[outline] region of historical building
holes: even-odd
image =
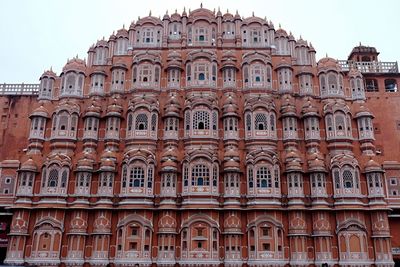
[[[0,116],[1,197],[3,229],[9,231],[6,263],[19,265],[56,266],[222,266],[392,266],[400,256],[400,95],[397,90],[400,77],[397,62],[379,62],[376,48],[361,45],[354,48],[346,61],[325,57],[316,62],[316,52],[311,44],[256,16],[243,18],[237,14],[214,12],[202,7],[188,12],[167,14],[161,19],[149,15],[114,33],[106,40],[99,40],[89,48],[87,60],[71,58],[58,75],[51,70],[44,72],[38,85],[1,85]]]

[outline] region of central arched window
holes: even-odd
[[[348,170],[344,170],[343,173],[343,184],[344,188],[352,188],[354,187],[353,180],[353,176],[352,172],[351,172]]]
[[[257,187],[263,188],[272,187],[272,176],[270,170],[266,167],[262,167],[257,170],[256,175],[257,183]]]
[[[48,180],[47,185],[47,187],[57,187],[58,185],[58,179],[59,174],[57,169],[51,169],[49,172]]]
[[[343,86],[343,77],[342,75],[337,73],[337,72],[330,71],[327,73],[323,73],[319,75],[320,85],[321,97],[334,96],[342,96],[344,95]]]
[[[133,86],[136,88],[157,88],[159,87],[160,75],[160,66],[156,64],[144,63],[138,65],[134,65],[133,69],[132,70],[132,78]]]
[[[124,164],[122,168],[122,186],[121,193],[131,195],[153,195],[154,168],[154,164],[141,161],[142,160],[135,160],[130,164]]]
[[[341,168],[337,167],[333,167],[332,171],[335,187],[335,196],[338,197],[347,197],[345,196],[352,197],[350,196],[356,197],[360,194],[359,175],[358,168],[350,165],[345,165]]]
[[[44,167],[42,171],[41,193],[44,194],[65,194],[67,190],[67,185],[68,181],[69,171],[68,167],[61,167],[56,164],[52,164],[48,167]]]
[[[141,114],[137,114],[135,124],[135,129],[138,130],[147,130],[148,128],[148,118],[147,114],[139,113]]]
[[[260,109],[254,112],[246,111],[245,116],[245,127],[246,139],[261,138],[276,138],[276,125],[275,114],[273,111],[269,111]]]
[[[216,86],[217,74],[217,67],[216,62],[212,61],[213,60],[206,58],[208,59],[197,59],[196,61],[187,63],[186,68],[186,76],[187,86]]]
[[[280,181],[279,166],[275,164],[273,165],[268,164],[268,165],[254,165],[249,164],[247,168],[248,184],[248,194],[253,195],[266,196],[270,195],[276,196],[280,195]]]
[[[75,113],[71,114],[64,110],[63,110],[53,115],[52,130],[51,138],[76,138],[78,122],[78,114]]]
[[[83,92],[85,75],[83,73],[79,72],[71,71],[69,71],[62,76],[61,87],[61,95],[59,96],[83,96]]]
[[[351,119],[350,114],[345,114],[342,110],[335,111],[333,115],[328,113],[325,117],[327,131],[326,131],[328,140],[329,139],[336,138],[352,138],[352,130]]]
[[[139,167],[135,167],[131,169],[129,176],[129,186],[132,187],[143,187],[144,185],[144,179],[145,177],[143,168]]]
[[[192,169],[192,185],[195,186],[209,186],[210,182],[210,171],[208,167],[204,165],[200,164],[199,165],[195,165]]]
[[[194,113],[193,120],[193,129],[201,130],[204,129],[209,129],[210,123],[209,112],[205,111],[197,111]]]

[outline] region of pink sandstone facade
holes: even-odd
[[[400,94],[396,89],[400,79],[397,62],[380,62],[375,48],[360,45],[354,48],[347,60],[339,61],[326,57],[316,62],[316,52],[310,43],[292,36],[282,29],[275,29],[273,23],[254,16],[246,18],[201,8],[192,11],[167,15],[161,19],[151,16],[142,18],[90,47],[87,60],[69,59],[59,76],[49,69],[40,78],[40,85],[1,85],[0,164],[1,243],[8,248],[2,252],[7,264],[49,266],[228,266],[394,266],[394,261],[400,258]]]

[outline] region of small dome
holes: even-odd
[[[239,157],[239,153],[237,149],[238,148],[236,148],[232,146],[231,146],[225,151],[224,156],[226,158],[237,158]]]
[[[341,70],[340,65],[339,67],[338,61],[334,59],[329,57],[325,57],[325,58],[320,59],[317,64],[319,69],[333,69],[339,71]]]
[[[173,170],[176,171],[178,167],[178,166],[177,162],[176,162],[170,158],[166,159],[166,160],[162,162],[161,166],[163,171]]]
[[[111,104],[107,106],[107,116],[114,116],[121,117],[122,115],[123,108],[122,107],[118,102],[117,99],[114,99],[114,102]]]
[[[383,171],[381,165],[375,161],[371,158],[370,159],[365,165],[365,172],[381,172]]]
[[[41,105],[32,112],[29,117],[31,118],[32,117],[41,117],[50,118],[48,110],[42,105]]]
[[[170,15],[169,17],[168,13],[167,11],[165,15],[164,13],[163,20],[170,20]]]
[[[223,20],[226,21],[230,21],[234,20],[234,16],[230,13],[228,12],[223,15]]]
[[[51,69],[46,71],[41,75],[40,80],[43,78],[48,77],[46,78],[51,78],[55,79],[57,75],[56,74],[56,73]]]
[[[171,21],[181,21],[181,17],[179,13],[178,14],[176,9],[175,11],[172,15],[171,13]]]
[[[111,159],[116,160],[117,156],[117,153],[116,153],[110,149],[106,149],[101,155],[101,158],[104,159]]]
[[[232,170],[230,171],[235,170],[239,170],[240,166],[239,162],[238,162],[232,158],[229,158],[231,159],[225,161],[224,164],[224,170],[227,171]]]
[[[283,98],[283,103],[280,109],[280,114],[281,112],[282,117],[286,117],[291,116],[297,117],[297,115],[296,106],[294,105],[292,97],[288,95],[285,95]]]
[[[85,73],[86,68],[86,64],[84,60],[80,59],[77,57],[74,58],[68,61],[66,65],[65,65],[63,69],[63,73],[65,73],[69,71],[75,71]]]
[[[104,158],[106,159],[102,159],[100,165],[100,170],[105,171],[111,171],[111,172],[115,171],[115,167],[116,167],[115,161],[109,158]]]
[[[38,168],[36,164],[33,160],[34,159],[30,158],[23,163],[22,164],[19,170],[24,171],[38,172]]]
[[[177,154],[177,152],[175,148],[176,147],[170,146],[165,149],[164,150],[162,154],[162,158],[166,159],[171,158],[176,158]]]
[[[319,117],[319,112],[318,107],[313,105],[310,98],[308,98],[305,102],[303,106],[301,111],[302,115],[302,117],[317,116]]]
[[[298,47],[303,46],[308,47],[307,41],[303,40],[300,36],[300,40],[299,38],[296,43],[296,47]]]
[[[356,109],[356,113],[354,117],[354,118],[365,117],[369,117],[373,118],[374,117],[373,115],[370,111],[365,105],[366,104],[362,104],[358,105]]]
[[[280,37],[288,37],[288,35],[286,31],[280,28],[277,30],[276,29],[275,36]]]
[[[102,40],[98,40],[96,44],[96,47],[108,47],[108,42],[103,38]]]
[[[96,102],[92,102],[92,104],[88,107],[87,108],[85,111],[84,115],[85,117],[89,116],[96,117],[100,117],[101,111],[101,107],[97,106]]]
[[[92,171],[93,169],[94,162],[93,159],[89,158],[89,154],[91,153],[84,153],[83,158],[79,159],[77,165],[77,170],[82,171]]]
[[[116,34],[116,38],[122,38],[120,37],[127,38],[128,38],[129,34],[128,36],[128,32],[125,28],[121,28],[123,29],[118,30]]]

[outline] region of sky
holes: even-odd
[[[133,19],[148,16],[150,9],[153,16],[163,16],[168,9],[169,15],[177,9],[181,14],[185,5],[187,10],[199,8],[202,1],[203,7],[211,10],[220,8],[223,14],[227,10],[234,14],[237,10],[242,17],[257,16],[271,20],[277,30],[279,25],[288,32],[292,32],[296,40],[300,37],[312,43],[317,52],[317,60],[327,55],[336,59],[346,59],[352,48],[360,43],[370,46],[375,46],[381,54],[378,58],[382,61],[398,61],[400,57],[398,46],[400,39],[399,29],[400,25],[400,1],[396,0],[280,0],[207,0],[200,1],[190,0],[165,0],[161,1],[149,0],[142,1],[126,0],[66,0],[62,1],[50,0],[0,0],[0,83],[38,83],[40,75],[51,67],[59,75],[68,58],[76,57],[86,58],[89,47],[99,39],[106,38],[123,26],[128,28]]]

